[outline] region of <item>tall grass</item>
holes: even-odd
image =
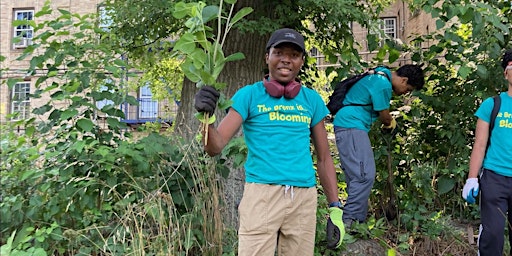
[[[102,249],[103,253],[117,251],[109,247],[126,246],[125,250],[131,255],[143,256],[148,255],[223,255],[223,223],[221,213],[221,206],[222,190],[220,186],[219,178],[215,171],[215,160],[206,157],[195,141],[188,144],[174,138],[173,142],[178,144],[183,157],[179,162],[172,162],[165,159],[154,168],[158,173],[153,178],[158,179],[164,179],[160,188],[155,191],[146,191],[144,182],[152,182],[148,180],[138,181],[134,178],[132,186],[133,192],[143,194],[142,199],[135,203],[126,204],[124,208],[119,211],[122,215],[117,216],[119,225],[113,233],[106,237],[104,241],[110,241],[108,250]],[[178,177],[191,187],[181,189],[189,189],[189,194],[185,192],[171,195],[168,191],[172,191],[167,180],[172,178]],[[191,201],[193,204],[185,206],[185,211],[179,210],[176,201],[182,202]],[[191,173],[181,173],[186,169]],[[125,175],[131,175],[127,171]],[[131,195],[123,195],[128,198]],[[193,198],[188,198],[191,194]]]
[[[188,142],[175,138],[170,138],[176,147],[177,145],[182,156],[178,161],[165,159],[151,166],[154,176],[148,179],[133,177],[129,168],[123,173],[133,181],[129,184],[120,184],[110,188],[110,192],[122,203],[117,204],[120,208],[115,210],[116,214],[113,224],[109,227],[96,227],[97,233],[101,235],[102,244],[96,242],[97,255],[122,255],[144,256],[149,255],[223,255],[224,228],[222,216],[222,200],[223,190],[221,186],[221,178],[216,172],[216,164],[214,159],[205,156],[200,144],[195,141]],[[129,193],[123,195],[117,192],[118,186],[130,186]],[[153,183],[163,184],[155,190],[148,190]],[[177,191],[168,186],[176,186],[180,186],[179,193],[169,193],[168,191]],[[136,195],[140,199],[134,202],[129,198]],[[84,232],[82,238],[86,239],[88,232]],[[182,182],[169,182],[178,179]],[[186,205],[182,202],[192,202]],[[184,188],[180,184],[187,184]],[[128,203],[123,204],[123,200]]]

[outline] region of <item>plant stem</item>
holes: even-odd
[[[204,133],[204,140],[205,138],[204,145],[206,146],[208,142],[208,135],[209,119],[209,113],[205,112],[204,115],[203,129]]]

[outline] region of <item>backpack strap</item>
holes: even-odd
[[[387,73],[383,71],[375,71],[375,68],[374,68],[365,72],[364,74],[371,75],[380,75],[386,77],[391,83],[391,80]],[[343,106],[372,106],[372,103],[364,104],[357,104],[353,103],[355,104],[348,104]]]
[[[377,74],[387,77],[385,78],[389,79],[387,80],[391,82],[391,80],[387,73],[383,71],[378,71],[374,73]]]
[[[489,133],[486,152],[490,145],[492,131],[494,127],[496,117],[500,109],[501,101],[500,95],[498,94],[493,97],[494,105],[491,113],[491,117],[489,125]]]
[[[391,82],[391,79],[386,72],[382,71],[375,71],[375,68],[369,70],[365,73],[371,74],[369,75],[377,74],[383,76],[387,78],[387,80]]]

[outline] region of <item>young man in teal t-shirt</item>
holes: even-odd
[[[245,86],[238,90],[232,98],[233,103],[226,116],[216,128],[213,123],[208,126],[208,137],[205,148],[209,155],[218,155],[241,126],[248,149],[245,167],[245,179],[244,192],[238,208],[240,222],[238,235],[239,239],[238,256],[274,256],[275,252],[282,256],[313,255],[315,239],[317,198],[315,172],[310,147],[310,138],[315,148],[317,163],[316,170],[330,205],[330,226],[338,233],[333,246],[340,246],[344,233],[341,206],[339,201],[335,168],[330,154],[324,120],[329,112],[319,93],[302,85],[297,76],[304,62],[305,54],[304,38],[297,31],[290,29],[281,29],[274,32],[267,43],[265,57],[269,72],[262,80]],[[195,107],[197,111],[213,114],[219,94],[214,88],[205,85],[195,96]]]
[[[500,93],[501,105],[495,120],[493,129],[491,134],[489,129],[490,125],[491,114],[494,104],[492,97],[485,100],[478,109],[475,115],[477,119],[475,134],[475,140],[471,155],[468,178],[462,192],[462,197],[469,203],[475,203],[479,191],[481,192],[480,201],[480,216],[481,222],[478,240],[479,256],[486,256],[503,255],[505,225],[508,225],[510,245],[512,245],[512,131],[512,48],[503,55],[502,66],[504,70],[504,76],[508,84],[508,91]],[[488,146],[488,139],[491,140]],[[512,248],[510,252],[512,256]]]
[[[343,209],[343,220],[348,230],[354,222],[364,222],[367,217],[369,196],[375,180],[376,168],[374,156],[368,133],[373,123],[379,118],[384,129],[391,130],[395,129],[396,123],[389,110],[392,93],[399,95],[415,90],[420,90],[424,84],[424,77],[421,66],[409,64],[401,67],[397,71],[392,71],[385,67],[379,67],[374,70],[378,72],[384,72],[386,76],[378,74],[368,75],[357,82],[348,92],[343,102],[345,106],[336,113],[333,122],[337,146],[341,164],[346,180],[348,196]]]

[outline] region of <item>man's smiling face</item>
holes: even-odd
[[[304,57],[303,53],[299,48],[299,47],[292,43],[283,43],[271,48],[265,57],[267,65],[268,65],[270,78],[279,82],[285,85],[289,82],[295,79],[299,72],[304,62]]]

